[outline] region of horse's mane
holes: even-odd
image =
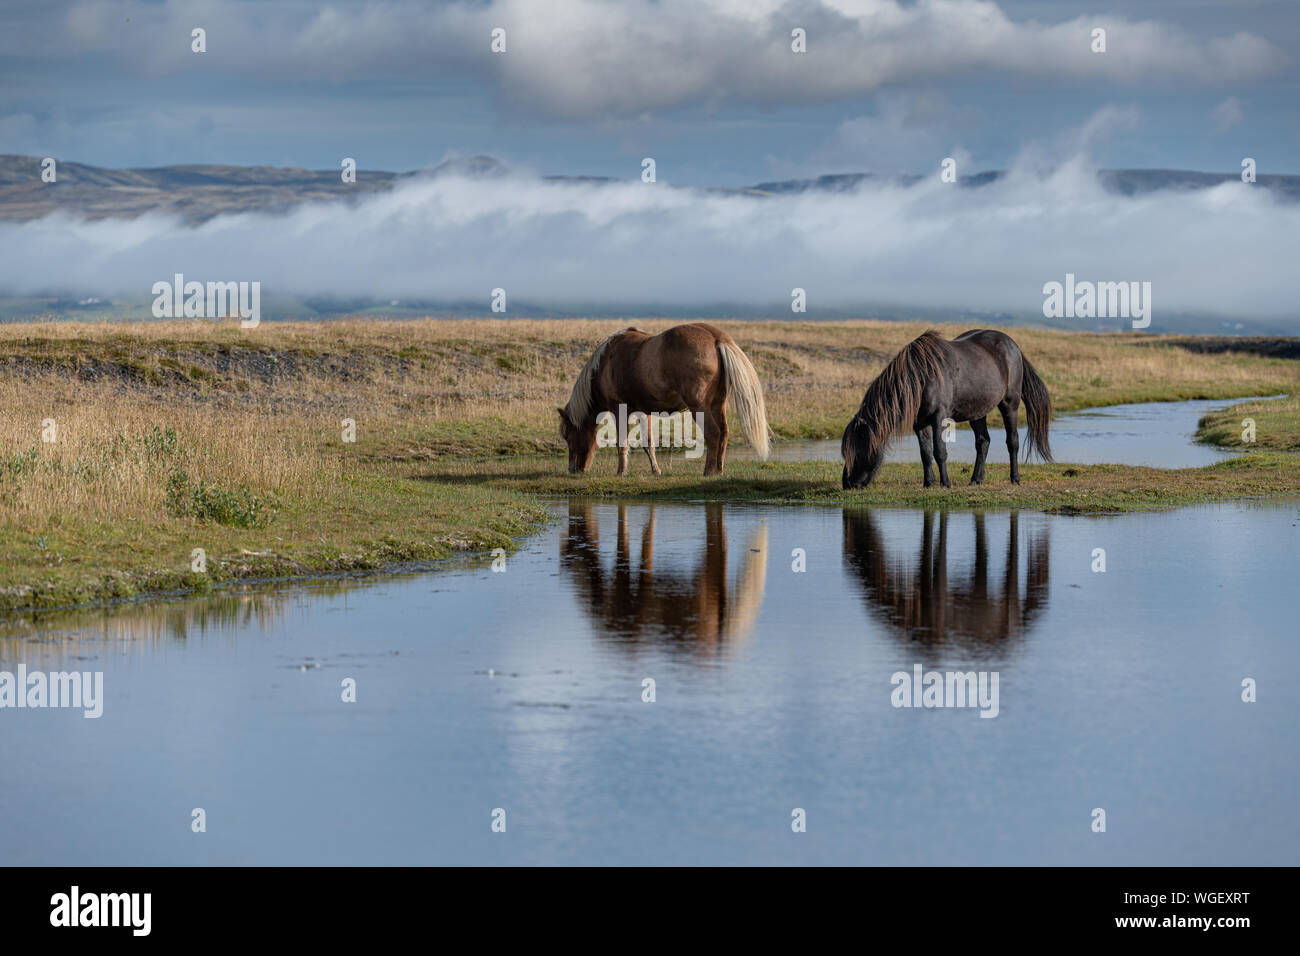
[[[599,345],[582,368],[575,383],[565,410],[570,423],[579,429],[583,426],[592,407],[592,393],[594,378],[599,369],[602,358],[609,344],[627,331],[640,331],[633,328],[615,333]]]
[[[856,418],[865,425],[868,436],[866,447],[857,449],[858,453],[872,455],[881,452],[895,432],[914,421],[918,413],[923,389],[929,380],[942,377],[943,345],[945,341],[937,331],[929,330],[904,347],[868,386]]]

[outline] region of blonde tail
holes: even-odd
[[[768,529],[766,523],[761,523],[751,535],[736,580],[734,600],[730,602],[730,614],[723,625],[723,633],[727,640],[741,641],[751,633],[758,619],[764,597],[768,555]]]
[[[733,398],[743,432],[761,460],[766,460],[770,453],[770,432],[767,421],[762,387],[755,369],[745,353],[732,342],[719,342],[718,347],[729,397]]]

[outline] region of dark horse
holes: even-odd
[[[949,548],[949,512],[928,510],[920,517],[916,549],[897,548],[906,535],[889,535],[888,530],[916,523],[918,516],[910,511],[875,513],[870,509],[848,508],[844,510],[844,554],[847,568],[855,574],[869,608],[890,624],[898,638],[928,645],[949,642],[968,646],[1017,640],[1028,634],[1046,609],[1050,592],[1050,526],[1030,522],[1029,534],[1022,536],[1020,515],[1014,510],[1009,511],[1004,550],[990,544],[983,511],[972,514],[974,550],[960,545]],[[953,527],[968,520],[953,518]]]
[[[1002,417],[1010,459],[1011,482],[1018,484],[1018,409],[1023,399],[1027,415],[1027,455],[1037,452],[1044,461],[1052,461],[1048,433],[1051,405],[1047,388],[1011,337],[994,330],[970,330],[950,342],[931,329],[907,345],[868,386],[860,409],[846,428],[842,440],[843,473],[841,482],[844,489],[863,488],[871,482],[882,463],[890,437],[905,426],[910,426],[918,438],[926,488],[932,485],[931,462],[937,460],[940,483],[951,488],[946,466],[947,453],[942,436],[945,420],[969,422],[976,437],[977,455],[970,484],[982,483],[990,440],[986,417],[996,406]]]
[[[598,419],[605,413],[618,418],[621,405],[627,417],[640,415],[641,442],[655,474],[661,473],[654,453],[657,416],[688,410],[701,416],[706,452],[704,475],[722,474],[728,435],[726,408],[728,397],[733,397],[742,430],[762,460],[768,458],[769,432],[761,383],[748,357],[726,333],[708,324],[683,324],[653,336],[633,327],[613,335],[598,347],[581,370],[566,406],[559,409],[561,436],[568,445],[570,473],[586,473],[597,448]],[[626,472],[629,441],[624,433],[619,440],[619,474]]]

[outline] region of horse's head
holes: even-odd
[[[568,412],[565,408],[557,408],[560,419],[560,436],[567,444],[569,455],[569,464],[568,469],[571,474],[586,473],[594,456],[597,446],[595,428],[589,429],[577,426],[570,419]]]
[[[844,464],[842,475],[842,488],[846,490],[866,487],[874,478],[882,463],[884,455],[883,448],[873,448],[872,435],[870,425],[858,415],[853,418],[844,431],[841,447],[841,451]]]

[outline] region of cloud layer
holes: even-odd
[[[793,287],[806,289],[810,312],[875,303],[976,310],[1039,311],[1043,284],[1073,272],[1082,281],[1152,281],[1156,326],[1163,312],[1182,311],[1277,319],[1300,317],[1293,280],[1294,235],[1300,234],[1300,205],[1276,201],[1263,187],[1231,183],[1207,190],[1124,197],[1103,191],[1093,173],[1076,160],[1045,175],[1021,168],[990,186],[959,189],[936,176],[910,187],[877,185],[842,194],[811,193],[761,198],[632,182],[608,185],[557,183],[520,175],[485,179],[445,177],[412,181],[353,206],[331,203],[301,207],[287,216],[229,215],[194,229],[162,216],[80,223],[64,216],[0,225],[0,289],[14,295],[62,290],[145,299],[153,283],[181,271],[188,279],[261,281],[264,295],[329,296],[487,302],[492,288],[505,288],[510,304],[562,308],[699,307],[717,303],[747,304],[779,314],[788,308]]]

